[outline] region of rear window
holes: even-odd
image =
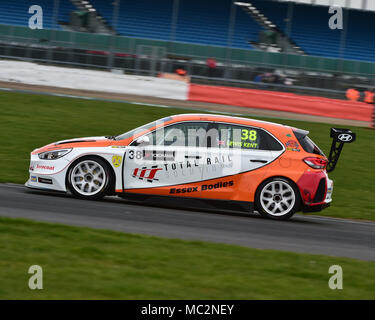
[[[295,129],[293,131],[299,143],[306,152],[319,155],[325,156],[323,152],[320,149],[308,136],[308,134],[309,132],[301,130]]]

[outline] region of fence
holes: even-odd
[[[174,56],[186,59],[201,59],[205,60],[209,57],[214,57],[220,62],[231,65],[238,64],[270,68],[288,68],[300,70],[306,70],[318,72],[342,73],[367,77],[375,75],[375,63],[369,62],[335,59],[313,56],[288,54],[229,48],[228,47],[210,46],[182,43],[178,42],[164,41],[127,37],[74,32],[43,29],[44,30],[34,30],[24,27],[0,25],[0,41],[4,43],[23,43],[29,46],[42,45],[53,47],[114,52],[121,53],[136,54],[138,46],[150,46],[164,48],[169,56]]]

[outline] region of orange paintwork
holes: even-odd
[[[38,149],[35,149],[32,153],[33,155],[48,151],[59,150],[63,149],[78,148],[83,148],[104,147],[112,146],[114,141],[110,140],[101,140],[97,141],[92,141],[75,143],[71,143],[57,144],[53,143]]]
[[[265,180],[271,177],[280,176],[286,177],[296,183],[302,176],[306,172],[321,172],[321,170],[312,169],[303,162],[303,158],[312,155],[304,151],[300,146],[300,152],[286,150],[278,159],[266,166],[252,171],[195,183],[191,183],[171,186],[151,188],[126,189],[126,185],[124,191],[130,193],[171,196],[196,197],[202,197],[206,199],[215,199],[245,201],[254,201],[255,193],[258,186]],[[291,127],[273,123],[227,116],[209,115],[193,115],[183,115],[173,116],[173,119],[163,124],[166,125],[177,122],[186,121],[207,121],[222,122],[262,128],[268,131],[277,137],[277,139],[285,145],[288,141],[292,140],[297,141]],[[194,192],[190,193],[170,194],[171,188],[183,188],[198,187],[200,191],[202,185],[209,184],[214,184],[227,181],[233,181],[233,186],[231,187],[202,191],[198,193]],[[129,139],[126,141],[116,141],[115,144],[120,145],[127,145],[134,139]],[[154,131],[155,127],[139,134],[135,138],[139,137],[149,131]],[[315,155],[313,156],[324,158],[323,156]],[[115,192],[124,192],[121,189]]]

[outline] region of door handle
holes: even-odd
[[[265,160],[257,159],[254,159],[250,160],[250,162],[259,163],[266,163],[269,161]]]
[[[201,159],[201,156],[191,155],[185,155],[185,158],[188,159]]]

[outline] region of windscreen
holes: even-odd
[[[155,121],[151,122],[140,127],[136,128],[121,135],[118,136],[117,135],[115,140],[122,140],[130,138],[130,137],[134,136],[134,134],[138,133],[144,130],[150,129],[163,122],[169,121],[172,120],[172,117],[165,117],[165,118]]]

